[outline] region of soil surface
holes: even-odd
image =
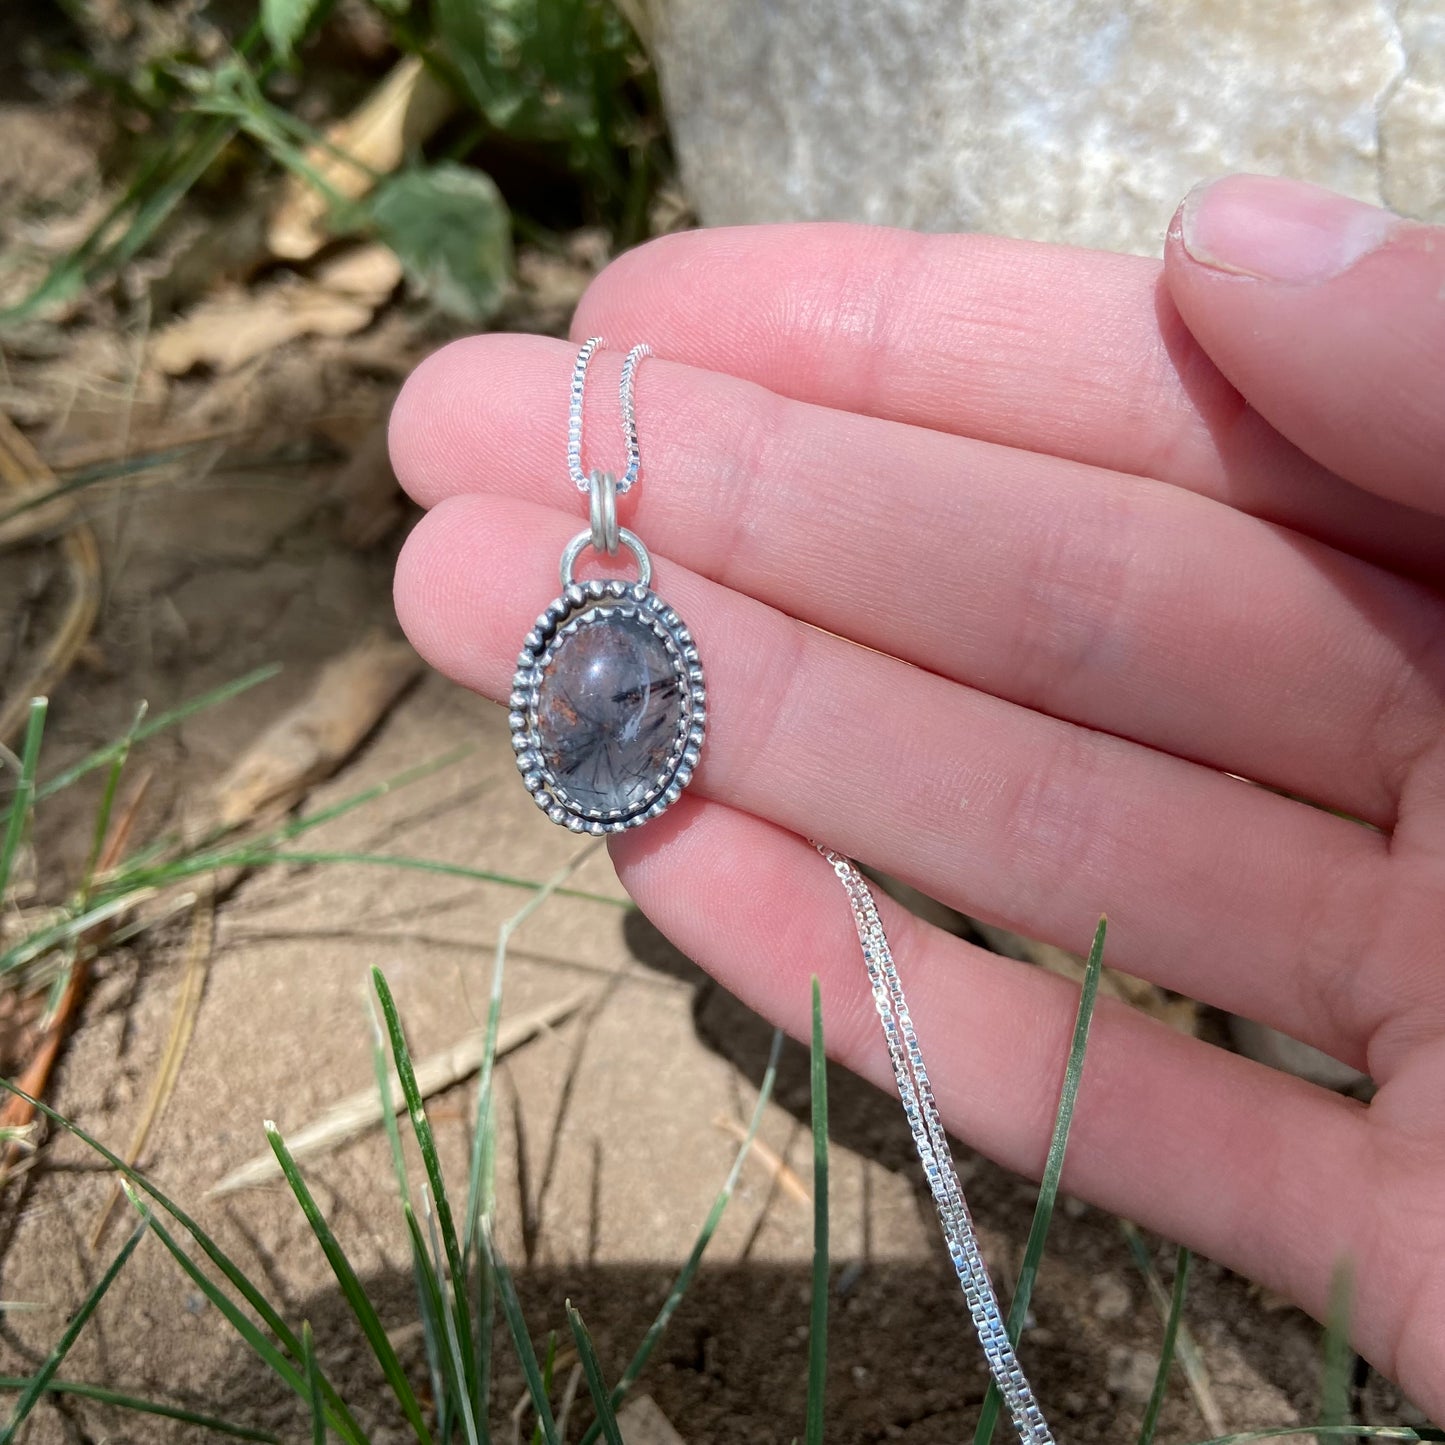
[[[321,665],[391,618],[389,579],[401,512],[378,459],[377,432],[402,370],[438,337],[394,312],[354,339],[288,343],[244,374],[163,385],[126,366],[145,339],[73,329],[6,376],[36,446],[55,463],[107,444],[116,456],[142,450],[159,425],[245,416],[249,447],[195,458],[144,485],[86,499],[105,562],[103,606],[94,638],[54,694],[46,772],[123,732],[140,698],[159,711],[270,661],[284,664],[278,678],[147,743],[134,765],[153,773],[137,841],[186,825],[241,750],[307,691]],[[582,1008],[508,1057],[500,1072],[499,1243],[516,1268],[533,1334],[566,1333],[563,1300],[579,1305],[614,1379],[667,1292],[727,1171],[762,1072],[770,1030],[681,957],[631,908],[555,896],[515,935],[506,982],[508,1017],[584,989]],[[503,886],[357,864],[260,870],[222,897],[202,1008],[173,1094],[141,1163],[266,1287],[291,1322],[311,1321],[323,1362],[380,1442],[407,1437],[297,1205],[279,1184],[208,1199],[219,1178],[264,1148],[263,1118],[291,1133],[372,1079],[365,981],[374,964],[390,979],[418,1058],[446,1048],[482,1022],[496,930],[527,896]],[[970,1439],[985,1376],[896,1101],[835,1072],[829,1441],[931,1444]],[[791,1045],[760,1139],[699,1275],[641,1382],[688,1445],[792,1440],[803,1426],[812,1212],[789,1182],[809,1183],[807,1056]],[[516,779],[501,711],[430,675],[406,694],[347,767],[306,799],[312,811],[462,748],[466,756],[345,815],[310,837],[315,848],[420,856],[542,881],[580,847],[539,815]],[[1114,1219],[1069,1200],[1058,1213],[1024,1354],[1061,1438],[1084,1445],[1133,1438],[1149,1391],[1162,1324]],[[64,1372],[309,1438],[309,1425],[154,1239],[146,1239],[80,1338]],[[33,1372],[125,1234],[124,1205],[97,1252],[89,1241],[111,1179],[75,1140],[53,1136],[3,1202],[0,1299],[28,1305],[0,1321],[0,1373]],[[105,1141],[123,1148],[157,1067],[180,985],[187,933],[177,925],[115,950],[101,961],[49,1099]],[[1197,1265],[1187,1315],[1220,1417],[1233,1430],[1310,1419],[1318,1393],[1319,1328],[1206,1260]],[[377,1129],[305,1165],[313,1189],[418,1378],[422,1353],[404,1229],[384,1136]],[[52,539],[0,556],[0,678],[8,688],[54,623],[65,587]],[[1002,1281],[1017,1269],[1035,1198],[1031,1186],[964,1152],[960,1161],[989,1260]],[[63,1396],[39,1408],[25,1438],[36,1442],[195,1439],[198,1433]],[[58,895],[84,859],[97,790],[78,786],[44,809],[36,836],[40,895]],[[464,1187],[471,1083],[437,1096],[431,1108],[452,1179]],[[1158,1432],[1162,1442],[1199,1440],[1211,1433],[1177,1375]],[[504,1440],[522,1379],[509,1350],[498,1347],[496,1423]],[[1370,1420],[1398,1420],[1406,1406],[1386,1383],[1366,1378],[1359,1406]],[[621,900],[604,852],[586,861],[575,886]],[[1150,1241],[1167,1280],[1173,1250]]]

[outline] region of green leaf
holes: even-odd
[[[1032,1223],[1007,1322],[1010,1342],[1018,1344],[1027,1315],[1057,1196],[1102,972],[1102,958],[1107,922],[1101,918],[1091,947],[1082,988],[1052,1136]],[[982,1406],[973,1445],[987,1445],[992,1440],[1001,1401],[997,1385],[991,1381]]]
[[[397,256],[411,285],[447,315],[476,326],[496,315],[505,295],[512,268],[511,223],[506,205],[492,180],[481,172],[449,162],[404,170],[382,181],[363,205],[362,220]]]
[[[806,1425],[805,1434],[806,1445],[823,1445],[827,1346],[829,1271],[829,1158],[827,1080],[820,984],[816,975],[812,980],[812,1025],[810,1059],[811,1107],[814,1154],[813,1178],[814,1234]]]
[[[609,1445],[624,1445],[593,1343],[580,1314],[568,1299],[565,1305],[568,1322],[572,1332],[601,1431]]]
[[[1173,1362],[1192,1257],[1188,1249],[1180,1245],[1177,1251],[1174,1281],[1158,1366],[1138,1439],[1138,1445],[1152,1445]]]
[[[117,1390],[87,1382],[51,1378],[45,1386],[46,1393],[71,1395],[127,1410],[193,1425],[211,1432],[262,1445],[277,1445],[278,1437],[270,1432],[176,1406],[139,1397]],[[31,1377],[0,1377],[0,1390],[20,1390],[31,1385]]]
[[[148,1218],[143,1218],[94,1287],[78,1307],[56,1345],[39,1370],[28,1382],[13,1410],[9,1421],[0,1431],[0,1445],[10,1445],[17,1431],[47,1388],[90,1317],[148,1230]]]
[[[593,194],[616,197],[624,191],[625,181],[618,164],[617,149],[635,141],[639,117],[628,96],[647,67],[646,54],[612,0],[516,0],[483,4],[475,0],[433,0],[432,13],[440,49],[469,98],[490,126],[524,141],[566,144],[572,168],[587,175]]]
[[[299,41],[303,38],[318,8],[319,0],[261,0],[260,18],[267,40],[277,57],[284,62],[289,62]]]

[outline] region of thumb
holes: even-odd
[[[1182,319],[1213,362],[1258,413],[1313,459],[1363,488],[1418,508],[1445,513],[1445,228],[1409,222],[1389,212],[1292,180],[1237,174],[1194,189],[1177,212],[1166,246],[1166,283]]]

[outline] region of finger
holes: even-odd
[[[1367,1243],[1350,1233],[1363,1183],[1363,1114],[1358,1106],[1180,1034],[1109,999],[1100,999],[1089,1044],[1064,1176],[1067,1190],[1245,1272],[1321,1314],[1327,1305],[1332,1264],[1348,1252],[1363,1263]],[[686,800],[654,824],[612,840],[611,851],[625,886],[656,925],[681,949],[767,1018],[806,1040],[810,1021],[810,975],[819,976],[829,1053],[892,1093],[894,1083],[845,895],[828,866],[798,837],[715,803]],[[1007,1166],[1038,1178],[1047,1150],[1079,994],[1056,975],[992,955],[934,929],[881,897],[878,901],[944,1121],[955,1135]],[[1379,1359],[1385,1350],[1386,1283],[1361,1271],[1361,1346]]]
[[[886,868],[933,896],[981,917],[1069,947],[1087,936],[1101,910],[1117,919],[1118,965],[1198,998],[1284,1029],[1350,1062],[1359,1062],[1376,1011],[1410,1006],[1381,980],[1366,952],[1389,854],[1373,831],[1178,759],[1026,710],[800,624],[774,610],[667,562],[658,588],[692,627],[709,674],[709,740],[695,788]],[[415,646],[441,671],[497,699],[507,696],[520,640],[556,589],[555,560],[577,524],[574,518],[506,499],[480,496],[444,500],[419,523],[397,564],[397,612]]]
[[[648,479],[624,504],[644,536],[673,559],[806,621],[1021,704],[1206,763],[1389,825],[1402,782],[1428,742],[1442,734],[1439,700],[1445,665],[1430,663],[1429,640],[1445,621],[1445,607],[1419,586],[1186,491],[1040,455],[790,401],[731,377],[654,361],[639,374],[638,415]],[[543,503],[565,500],[568,483],[559,473],[572,348],[550,339],[495,336],[462,341],[431,357],[407,384],[392,418],[393,461],[401,481],[423,503],[480,487]],[[612,382],[618,359],[594,359],[596,410],[587,416],[590,459],[621,458]]]
[[[937,236],[845,225],[793,225],[693,232],[662,238],[620,257],[588,288],[573,323],[577,335],[603,334],[617,347],[648,340],[660,356],[756,381],[773,392],[826,406],[897,420],[1167,481],[1416,575],[1439,579],[1445,554],[1445,523],[1350,486],[1301,453],[1242,401],[1181,323],[1154,261],[981,236]]]
[[[1224,178],[1193,192],[1180,209],[1165,255],[1169,292],[1195,338],[1253,408],[1306,453],[1367,491],[1431,512],[1445,512],[1445,304],[1445,228],[1419,225],[1312,185],[1276,178],[1243,175]]]

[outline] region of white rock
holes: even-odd
[[[1157,255],[1173,208],[1194,183],[1231,170],[1287,173],[1414,214],[1445,219],[1445,0],[1183,0],[1167,5],[1107,0],[656,0],[655,44],[666,104],[688,190],[706,224],[797,219],[847,219],[941,231],[967,229]]]

